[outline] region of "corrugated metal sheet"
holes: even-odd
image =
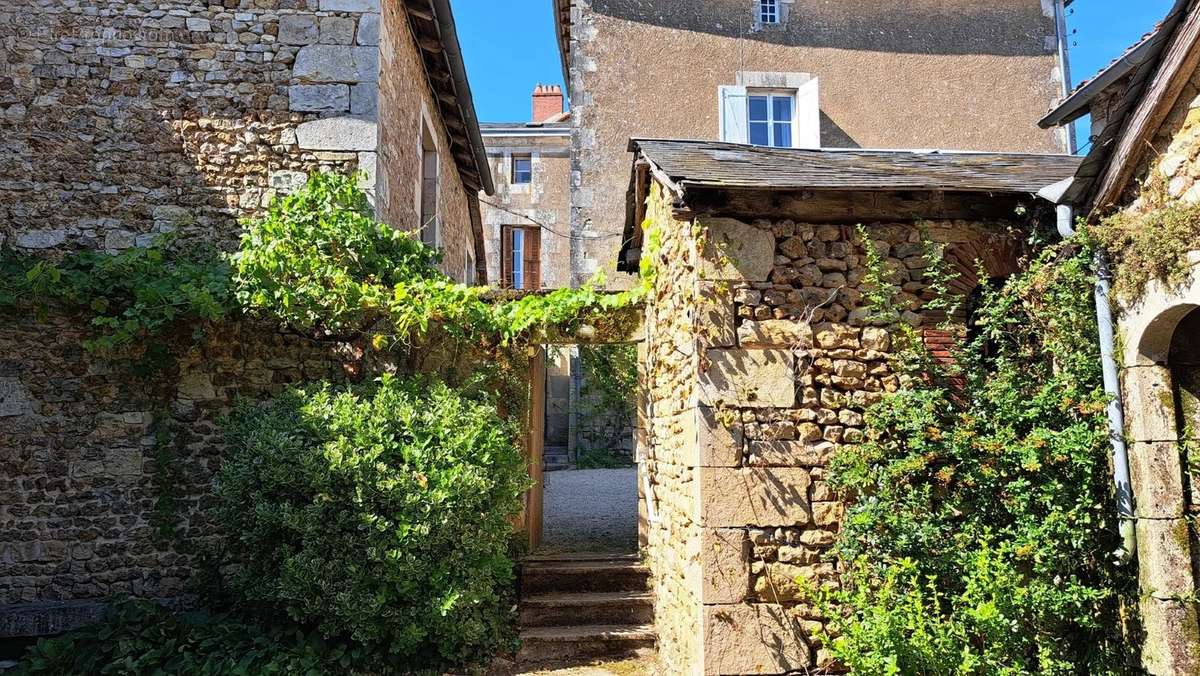
[[[630,151],[639,152],[679,185],[718,188],[777,190],[800,189],[825,190],[935,190],[977,192],[1006,192],[1035,193],[1046,186],[1073,176],[1082,158],[1065,155],[906,150],[837,150],[777,149],[708,141],[635,139],[630,142]]]

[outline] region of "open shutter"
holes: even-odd
[[[732,143],[748,143],[748,122],[747,91],[745,86],[720,86],[718,94],[720,115],[720,140]]]
[[[526,288],[533,290],[539,289],[541,285],[540,274],[540,228],[529,228],[524,231],[525,236],[524,265]]]
[[[808,82],[798,88],[796,92],[796,116],[795,133],[793,137],[793,146],[797,148],[804,148],[817,149],[821,147],[819,94],[818,79],[814,77]]]
[[[511,226],[502,226],[501,231],[500,259],[501,277],[501,283],[504,288],[512,288],[513,283],[512,274],[513,239]]]

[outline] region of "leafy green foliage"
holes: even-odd
[[[338,673],[361,674],[359,665],[365,651],[347,645],[327,643],[318,635],[295,626],[281,627],[247,622],[232,616],[194,612],[176,615],[150,602],[123,601],[115,605],[102,623],[38,642],[12,672],[18,676],[74,676],[145,674],[175,674],[191,676],[243,676]]]
[[[1134,588],[1129,570],[1121,568],[1113,555],[1119,547],[1108,469],[1109,448],[1091,291],[1091,243],[1073,242],[1050,249],[1001,288],[987,289],[979,316],[980,334],[957,353],[957,365],[941,366],[926,358],[915,369],[901,364],[907,385],[870,410],[868,442],[844,449],[834,460],[833,481],[854,501],[847,515],[839,553],[850,564],[844,589],[825,599],[842,607],[830,613],[840,637],[832,641],[833,653],[856,673],[907,674],[1125,674],[1126,651],[1119,634],[1119,599]],[[965,378],[965,387],[951,384]]]
[[[484,656],[504,638],[508,609],[505,595],[512,582],[512,565],[507,553],[511,517],[517,513],[528,480],[512,426],[497,416],[494,402],[468,400],[434,379],[384,377],[374,385],[338,388],[326,384],[291,390],[266,407],[243,405],[227,424],[228,449],[217,486],[219,524],[230,537],[230,557],[236,565],[227,578],[232,597],[270,617],[283,612],[301,624],[317,626],[324,637],[348,639],[365,647],[386,666],[428,666],[459,663]]]
[[[170,238],[161,238],[148,247],[136,247],[112,255],[95,251],[83,251],[68,256],[59,262],[0,250],[0,308],[57,306],[87,309],[99,334],[84,344],[88,350],[105,351],[156,335],[176,323],[218,320],[232,309],[234,302],[229,281],[229,266],[212,250],[201,247],[174,247]]]
[[[613,469],[630,467],[634,464],[630,457],[618,453],[610,449],[589,449],[580,451],[576,465],[577,469]]]

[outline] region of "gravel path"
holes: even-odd
[[[545,473],[543,550],[551,551],[592,552],[632,552],[637,550],[637,482],[636,468],[555,471]]]

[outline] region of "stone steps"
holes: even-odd
[[[615,592],[554,593],[529,596],[522,600],[518,624],[523,627],[546,627],[579,625],[650,624],[653,620],[653,600],[648,591],[621,591]]]
[[[533,555],[526,558],[522,567],[519,618],[521,645],[517,658],[523,665],[551,662],[561,665],[565,662],[583,664],[596,659],[620,659],[638,655],[653,649],[656,640],[652,624],[654,610],[652,596],[648,589],[648,571],[636,555],[574,553],[551,555]]]

